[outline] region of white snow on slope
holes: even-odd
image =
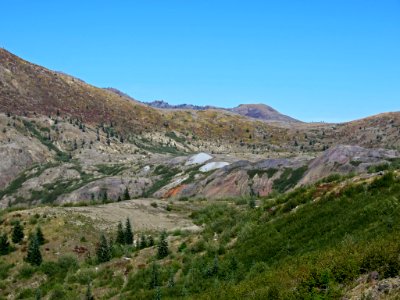
[[[199,171],[203,172],[207,172],[213,170],[222,168],[230,164],[227,162],[211,162],[204,165],[205,166],[200,167]]]
[[[203,153],[199,153],[190,157],[185,164],[185,165],[202,164],[207,161],[213,158],[213,157],[206,153],[201,152]]]

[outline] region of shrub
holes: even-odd
[[[36,268],[32,266],[27,264],[23,264],[21,268],[19,270],[18,276],[21,278],[26,279],[31,278],[36,271]]]
[[[60,257],[59,256],[57,263],[60,269],[61,269],[65,272],[67,272],[71,270],[77,270],[79,266],[78,263],[77,259],[74,256],[70,255],[64,255]]]

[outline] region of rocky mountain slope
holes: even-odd
[[[400,146],[400,112],[387,113],[343,124],[311,124],[288,121],[268,123],[254,119],[274,114],[280,118],[280,114],[267,106],[253,105],[243,105],[238,108],[242,116],[230,111],[217,109],[198,110],[194,108],[174,110],[156,109],[143,104],[116,90],[99,89],[68,75],[46,69],[23,60],[0,48],[0,200],[1,206],[47,203],[117,200],[127,189],[131,198],[149,197],[170,198],[204,197],[210,199],[232,197],[268,196],[273,191],[283,192],[296,186],[310,183],[335,173],[367,173],[371,166],[396,163]],[[205,152],[211,159],[195,164],[188,164],[195,154]]]
[[[312,152],[302,152],[289,156],[267,158],[261,154],[241,153],[205,153],[173,135],[157,135],[158,143],[144,135],[136,137],[129,142],[117,135],[110,129],[83,124],[66,117],[56,116],[52,118],[45,116],[33,118],[0,114],[0,122],[3,126],[0,133],[0,148],[2,152],[0,202],[1,206],[48,203],[71,203],[101,201],[117,201],[127,190],[130,198],[150,197],[183,199],[188,198],[204,198],[211,199],[233,197],[267,196],[274,191],[284,192],[298,185],[304,185],[315,182],[332,174],[367,173],[375,166],[384,166],[388,168],[399,161],[399,151],[386,149],[369,149],[356,146],[334,146],[319,154]]]

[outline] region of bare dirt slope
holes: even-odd
[[[164,230],[171,231],[178,230],[199,231],[201,228],[193,224],[188,215],[189,213],[183,204],[168,204],[168,202],[154,199],[136,199],[131,200],[104,204],[100,205],[69,207],[39,207],[32,209],[18,211],[17,215],[28,215],[37,214],[53,216],[55,218],[60,218],[70,220],[74,220],[76,226],[83,226],[91,220],[91,224],[99,231],[115,231],[116,225],[119,221],[125,222],[128,217],[134,230],[154,232]]]

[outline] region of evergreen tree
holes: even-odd
[[[117,202],[121,202],[122,201],[121,196],[118,196]]]
[[[126,219],[125,236],[125,242],[126,244],[131,245],[133,244],[133,234],[129,218]]]
[[[35,234],[33,237],[31,237],[27,252],[26,261],[32,265],[36,265],[37,266],[41,265],[42,261],[42,257],[39,246],[39,242]]]
[[[168,254],[168,243],[166,239],[167,237],[167,235],[165,231],[163,231],[160,236],[159,243],[158,242],[158,247],[157,258],[160,259],[161,259],[167,256]]]
[[[125,235],[121,221],[118,223],[117,232],[116,243],[121,245],[125,244]]]
[[[151,236],[149,236],[148,241],[148,247],[150,247],[154,246],[154,238]]]
[[[42,294],[40,289],[38,289],[40,288],[36,289],[35,296],[35,300],[39,300],[42,299]]]
[[[7,235],[5,233],[0,236],[0,255],[5,255],[9,253],[10,251],[10,246]]]
[[[214,275],[218,274],[219,268],[218,256],[216,254],[214,260],[212,270],[213,275]]]
[[[102,201],[105,202],[103,203],[107,202],[108,198],[107,190],[104,190]]]
[[[130,200],[130,196],[129,191],[127,186],[124,193],[124,195],[123,199],[126,200]]]
[[[23,227],[20,223],[21,222],[17,221],[14,226],[13,228],[12,237],[12,242],[15,244],[19,243],[23,240],[24,236]]]
[[[250,201],[249,199],[249,206],[252,210],[253,209],[256,207],[256,202],[254,197],[251,197]]]
[[[147,247],[147,243],[146,238],[144,234],[141,234],[140,243],[140,249],[143,249]]]
[[[154,262],[153,261],[151,272],[150,288],[153,289],[159,286],[160,282],[159,281],[158,267],[156,263]]]
[[[159,286],[157,286],[156,289],[154,297],[155,300],[161,300],[161,290]]]
[[[104,234],[102,234],[100,238],[100,241],[98,246],[96,250],[97,259],[99,263],[103,263],[108,261],[111,259],[111,255],[109,246],[106,238]]]
[[[41,245],[45,244],[45,239],[40,227],[37,227],[36,232],[36,236],[39,243],[39,245]]]
[[[173,288],[175,285],[174,274],[171,270],[170,275],[168,281],[168,285],[167,283],[168,288]]]
[[[87,292],[86,290],[85,300],[94,300],[94,296],[92,295],[91,288],[91,283],[89,282],[87,286]]]

